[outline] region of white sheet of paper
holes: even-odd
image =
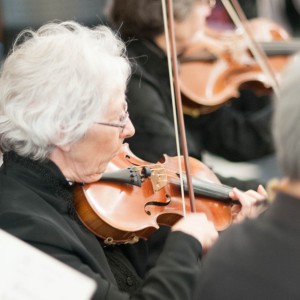
[[[96,288],[96,282],[83,274],[35,248],[0,229],[0,300],[64,300],[68,299],[77,300],[90,300]]]

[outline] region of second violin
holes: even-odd
[[[250,89],[255,91],[259,94],[272,92],[272,83],[270,78],[262,69],[252,56],[248,49],[247,44],[239,30],[232,32],[228,32],[220,33],[209,30],[204,34],[181,55],[180,59],[181,63],[180,68],[180,72],[181,90],[186,113],[195,116],[199,115],[203,113],[208,113],[226,102],[231,98],[239,96],[239,89]],[[267,56],[267,61],[278,80],[280,80],[280,74],[288,62],[291,54],[300,50],[300,41],[291,39],[285,30],[270,20],[257,18],[248,22],[250,30],[255,37],[260,46]]]

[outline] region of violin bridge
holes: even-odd
[[[151,168],[151,175],[150,177],[153,189],[156,192],[163,188],[167,185],[167,175],[165,169],[162,165],[156,165],[155,167]]]

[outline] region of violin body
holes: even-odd
[[[124,144],[117,156],[109,163],[107,171],[112,173],[129,167],[137,168],[138,172],[142,179],[140,185],[131,184],[130,180],[125,183],[118,180],[107,180],[89,184],[75,186],[74,190],[75,196],[75,206],[79,217],[89,230],[109,244],[118,243],[132,243],[137,241],[141,238],[146,240],[161,225],[171,226],[184,216],[184,211],[191,212],[189,201],[182,202],[178,173],[178,158],[165,156],[156,164],[152,165],[138,158],[130,151],[128,144]],[[226,190],[227,196],[220,201],[201,196],[196,196],[196,212],[204,212],[209,220],[213,221],[218,230],[225,230],[231,223],[231,204],[228,196],[229,190]],[[192,177],[196,180],[203,180],[221,186],[217,178],[209,168],[196,159],[190,158]],[[142,175],[145,165],[150,172],[147,176]],[[183,160],[181,158],[182,168],[184,172]],[[184,197],[188,197],[187,192]]]
[[[203,36],[181,55],[180,74],[180,84],[185,112],[191,115],[196,116],[213,111],[232,98],[239,96],[239,89],[250,89],[255,91],[259,94],[270,93],[272,90],[272,83],[268,75],[264,73],[259,65],[254,59],[248,49],[246,42],[238,30],[233,33],[217,33],[209,30],[210,38]],[[280,74],[290,59],[290,55],[300,49],[300,42],[296,43],[290,43],[290,38],[286,31],[276,24],[266,19],[254,19],[249,22],[249,27],[256,40],[265,52],[267,57],[267,62],[278,80],[280,81]],[[221,51],[215,46],[218,44],[222,44],[224,41],[232,47]]]

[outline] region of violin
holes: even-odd
[[[98,182],[82,185],[76,185],[74,189],[75,207],[79,217],[88,229],[103,240],[106,244],[125,243],[136,243],[140,238],[147,239],[161,225],[171,226],[184,216],[185,211],[191,212],[189,201],[182,201],[180,180],[178,168],[178,157],[170,157],[165,155],[155,164],[150,164],[134,155],[130,150],[128,144],[124,144],[116,156],[109,164],[106,171]],[[196,211],[205,213],[208,219],[212,221],[218,231],[225,230],[232,222],[231,206],[237,202],[230,199],[229,194],[232,188],[221,184],[213,172],[205,165],[199,161],[190,157],[191,172],[196,202]],[[183,173],[183,184],[185,192],[185,197],[188,197],[185,175]],[[182,171],[186,170],[181,157]]]
[[[272,84],[269,77],[265,74],[260,66],[255,60],[249,51],[242,34],[239,30],[220,33],[208,28],[204,33],[181,54],[179,58],[180,64],[180,86],[185,113],[193,116],[208,113],[218,108],[229,100],[234,97],[239,97],[239,89],[247,89],[254,90],[258,95],[272,92]],[[280,74],[289,61],[291,55],[300,50],[300,40],[290,38],[288,34],[282,27],[267,19],[258,18],[249,21],[248,23],[250,30],[264,52],[267,56],[268,63],[276,77],[280,80]]]

